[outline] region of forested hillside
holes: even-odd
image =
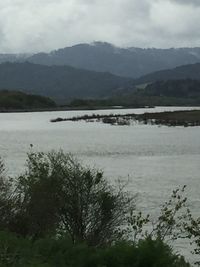
[[[31,95],[27,94],[17,91],[0,90],[0,110],[8,110],[25,109],[29,109],[51,108],[56,106],[55,102],[50,99],[51,98],[44,97],[37,95]]]
[[[139,84],[150,83],[155,81],[166,80],[172,80],[189,79],[200,80],[200,63],[195,63],[197,64],[192,64],[180,66],[173,69],[169,69],[161,71],[153,72],[147,75],[143,76],[135,81],[135,84]]]
[[[179,106],[200,106],[200,80],[184,79],[180,80],[163,80],[150,83],[137,88],[132,87],[132,90],[125,89],[120,91],[120,94],[115,94],[112,98],[111,102],[119,105],[130,106]]]
[[[26,62],[24,63],[4,63],[0,65],[0,88],[6,88],[10,90],[21,90],[28,93],[37,94],[50,97],[59,102],[67,102],[74,98],[98,98],[110,96],[115,91],[122,87],[126,87],[129,83],[130,79],[124,78],[107,73],[101,73],[77,69],[67,66],[44,66]]]
[[[158,81],[153,83],[146,86],[145,91],[144,89],[143,94],[147,95],[158,96],[179,97],[188,98],[194,98],[199,97],[200,99],[200,80],[184,79],[182,80],[176,80]]]

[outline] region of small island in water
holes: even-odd
[[[182,126],[186,127],[191,126],[200,126],[200,110],[189,110],[185,111],[175,111],[159,112],[139,114],[129,113],[131,114],[116,114],[102,115],[96,114],[79,116],[68,118],[60,118],[52,119],[51,122],[73,121],[77,121],[84,120],[87,122],[100,122],[109,124],[114,125],[131,125],[131,123],[136,122],[147,124],[163,125],[170,126]]]

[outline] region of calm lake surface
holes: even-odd
[[[77,122],[68,122],[50,123],[50,119],[61,117],[65,118],[79,115],[90,114],[108,114],[113,113],[117,114],[134,113],[155,112],[167,110],[185,110],[194,108],[162,107],[152,109],[135,109],[88,111],[37,112],[33,113],[0,113],[0,153],[6,163],[9,175],[14,175],[20,173],[24,168],[26,154],[30,149],[30,143],[35,151],[48,151],[54,149],[62,149],[67,152],[71,152],[81,159],[85,164],[102,169],[107,177],[112,181],[120,177],[125,180],[129,180],[129,190],[137,194],[138,207],[147,212],[157,212],[162,203],[167,200],[172,190],[178,186],[187,185],[187,194],[189,199],[190,207],[194,213],[200,216],[200,127],[175,127],[157,126],[137,124],[132,126],[113,126],[100,123],[87,123],[83,121]],[[186,255],[190,258],[189,249],[185,244],[178,243],[178,248]]]

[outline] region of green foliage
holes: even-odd
[[[191,241],[191,245],[192,243],[194,246],[193,254],[200,256],[200,217],[194,217],[191,212],[189,208],[187,211],[187,219],[183,224],[183,230],[187,236]],[[198,261],[197,260],[196,265],[200,266],[200,261]]]
[[[159,215],[156,217],[149,216],[151,214],[143,215],[141,211],[137,213],[133,208],[127,218],[127,227],[125,232],[127,236],[132,235],[132,237],[135,242],[139,242],[141,239],[148,238],[155,240],[160,240],[164,241],[168,240],[177,240],[175,239],[186,237],[184,233],[184,226],[188,217],[188,209],[186,205],[187,198],[184,195],[186,186],[183,186],[183,188],[173,190],[172,194],[169,200],[164,203],[161,207]]]
[[[0,93],[0,109],[24,109],[29,108],[27,109],[36,108],[44,108],[55,107],[56,105],[54,101],[49,98],[40,96],[38,95],[30,95],[23,93],[19,91],[15,91],[1,90]]]
[[[168,239],[174,240],[178,238],[192,238],[197,246],[193,253],[200,254],[200,219],[195,219],[186,205],[187,200],[184,195],[185,187],[173,191],[169,201],[165,202],[157,219],[148,215],[144,216],[141,212],[137,213],[132,199],[122,185],[116,188],[110,185],[104,177],[102,172],[84,166],[74,157],[61,151],[57,152],[53,151],[48,153],[38,152],[30,152],[28,156],[26,169],[22,175],[15,180],[6,178],[3,161],[0,162],[0,266],[31,267],[49,267],[53,266],[65,267],[115,267],[146,267],[188,267],[183,258],[177,257],[166,243]]]
[[[130,242],[121,242],[108,247],[100,248],[88,247],[87,245],[80,243],[75,245],[67,238],[59,238],[55,239],[51,238],[47,238],[38,240],[33,243],[28,239],[22,238],[7,232],[0,232],[0,266],[5,267],[83,267],[162,267],[189,267],[190,265],[185,262],[184,259],[174,255],[171,248],[160,240],[153,240],[149,238],[140,241],[138,245]]]
[[[183,194],[185,190],[186,186],[182,187],[184,188],[173,190],[172,194],[169,200],[162,206],[158,220],[154,227],[153,232],[157,234],[155,235],[157,236],[163,240],[167,237],[170,236],[173,240],[178,238],[181,233],[180,233],[182,225],[186,218],[187,214],[187,209],[185,205],[187,199]]]
[[[131,198],[121,190],[117,190],[109,184],[103,176],[103,172],[84,167],[72,156],[61,151],[57,152],[53,151],[49,153],[32,153],[28,154],[27,169],[24,174],[17,179],[17,193],[20,198],[20,211],[16,214],[15,225],[15,231],[21,234],[28,235],[37,238],[60,231],[69,235],[74,243],[81,241],[85,241],[92,246],[102,245],[116,239],[118,233],[117,229],[125,223],[125,215],[131,202]],[[23,227],[21,230],[22,220],[23,222]]]
[[[173,190],[172,194],[169,200],[165,202],[161,208],[160,213],[157,218],[152,218],[149,214],[145,216],[140,212],[136,213],[133,209],[127,219],[128,225],[127,229],[123,232],[128,236],[130,235],[139,245],[142,240],[158,240],[165,243],[169,241],[174,241],[178,239],[185,239],[189,240],[191,245],[193,244],[192,250],[191,252],[196,255],[200,256],[200,217],[194,217],[191,212],[191,211],[187,206],[187,199],[184,194],[185,192],[186,186],[182,186],[184,187]],[[200,267],[200,261],[195,263]]]
[[[0,231],[7,228],[10,221],[13,215],[15,208],[15,197],[13,194],[12,183],[12,179],[8,177],[6,177],[5,168],[3,160],[0,157]]]

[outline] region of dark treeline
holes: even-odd
[[[180,111],[168,112],[148,113],[143,114],[139,116],[139,120],[140,120],[147,124],[148,123],[160,125],[175,126],[186,126],[184,127],[193,126],[200,126],[200,110],[191,110],[189,111]]]
[[[52,108],[56,107],[56,105],[54,101],[47,97],[45,97],[37,95],[32,95],[28,94],[18,91],[0,90],[0,110],[9,110],[28,109],[26,108],[30,109],[35,108],[33,109],[42,108]]]
[[[103,99],[76,99],[70,102],[69,107],[70,108],[94,109],[105,108],[140,108],[150,107],[161,106],[199,106],[200,104],[200,99],[196,98],[184,98],[161,96],[155,96],[147,95],[139,93],[131,93],[127,94],[124,94],[116,96],[111,97],[113,98]]]
[[[157,218],[152,218],[149,214],[145,215],[137,211],[135,204],[135,197],[130,192],[126,191],[124,183],[118,183],[114,185],[109,184],[101,171],[81,165],[79,161],[72,156],[61,151],[57,152],[53,151],[48,153],[36,152],[29,152],[26,164],[26,169],[18,177],[6,177],[4,164],[1,160],[0,169],[0,266],[7,267],[104,267],[190,267],[183,257],[176,255],[171,247],[166,242],[167,238],[173,240],[182,237],[193,237],[196,245],[195,254],[200,255],[200,235],[198,231],[200,223],[200,219],[194,219],[186,204],[186,200],[184,196],[185,186],[181,189],[174,190],[169,200],[164,203]]]
[[[145,84],[140,88],[133,90],[125,91],[127,90],[122,90],[120,95],[115,95],[114,100],[122,105],[131,105],[152,106],[200,106],[200,80],[184,79],[179,80],[160,80],[147,84]]]
[[[106,107],[119,106],[136,108],[148,106],[200,106],[200,80],[184,79],[181,80],[166,80],[158,81],[151,83],[143,85],[142,88],[138,88],[133,85],[129,89],[127,88],[122,89],[115,92],[112,97],[105,99],[77,99],[73,100],[70,104],[72,107],[76,107],[80,106],[85,107],[98,107],[104,106]]]

